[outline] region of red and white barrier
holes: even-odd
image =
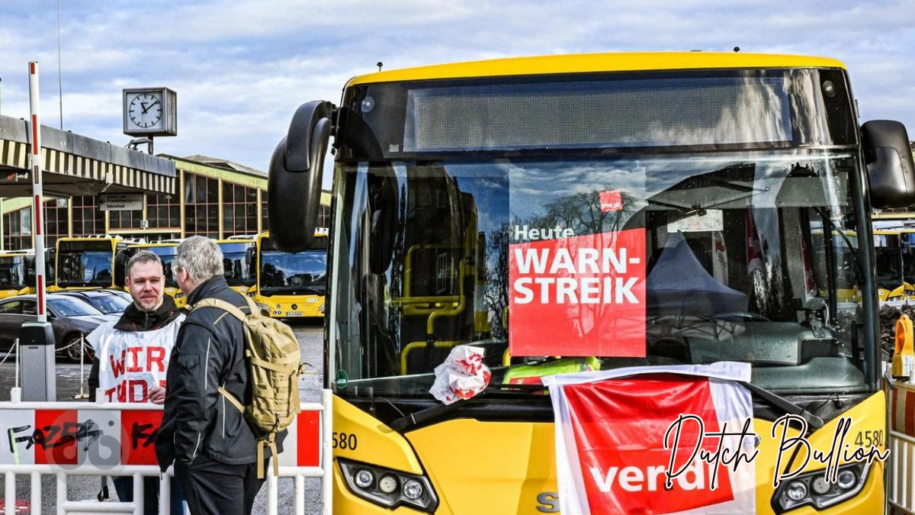
[[[17,475],[31,475],[31,505],[33,514],[41,515],[41,475],[57,476],[57,513],[119,513],[143,515],[143,476],[161,477],[154,450],[154,433],[161,423],[162,407],[151,404],[135,404],[64,402],[60,403],[2,402],[0,407],[0,473],[5,475],[5,506],[16,506],[15,481]],[[304,481],[307,477],[322,478],[322,498],[325,514],[331,514],[332,462],[332,397],[330,391],[323,391],[322,403],[301,403],[302,411],[291,427],[278,460],[279,477],[295,477],[295,505],[297,515],[305,514]],[[67,500],[66,480],[69,475],[109,476],[130,475],[134,477],[134,502],[130,503]],[[267,491],[268,515],[277,514],[277,480],[271,465],[268,469]],[[161,498],[168,499],[170,469],[168,474],[160,479]],[[168,515],[170,507],[168,502],[160,502],[160,514]]]

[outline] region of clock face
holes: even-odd
[[[161,127],[163,110],[162,109],[161,94],[155,93],[139,93],[129,98],[128,107],[128,118],[133,126],[142,129],[153,129]]]

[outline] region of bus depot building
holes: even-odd
[[[228,161],[201,155],[182,157],[161,154],[157,156],[175,163],[175,194],[152,191],[143,192],[142,209],[120,210],[102,210],[97,194],[56,196],[48,189],[44,206],[46,229],[46,245],[51,249],[58,238],[79,237],[104,234],[153,242],[199,235],[215,239],[223,239],[269,231],[267,212],[267,173]],[[0,198],[2,236],[0,249],[5,251],[33,248],[31,197]],[[320,222],[325,222],[329,215],[330,193],[324,192],[321,198]],[[3,179],[12,178],[13,173],[5,173]]]

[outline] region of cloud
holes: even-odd
[[[156,2],[69,0],[61,3],[61,78],[64,96],[63,115],[65,128],[98,139],[127,143],[121,131],[121,88],[166,85],[179,93],[179,137],[157,139],[156,150],[179,155],[208,154],[263,169],[297,106],[312,99],[339,101],[342,86],[350,77],[375,71],[375,63],[382,60],[385,69],[512,56],[645,50],[650,51],[687,50],[761,52],[820,55],[837,58],[848,65],[863,119],[885,118],[901,120],[915,132],[915,30],[915,11],[905,0],[850,5],[822,0],[799,0],[794,2],[702,0],[541,1],[537,0],[234,0],[160,0]],[[57,118],[57,0],[5,0],[0,39],[1,114],[18,117],[28,116],[27,61],[37,59],[41,64],[43,118],[53,126]]]

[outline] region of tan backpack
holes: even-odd
[[[253,396],[251,404],[246,405],[222,387],[217,390],[242,412],[258,438],[257,455],[258,478],[262,479],[265,473],[264,460],[264,447],[272,449],[274,474],[279,476],[278,455],[275,442],[276,434],[291,425],[300,410],[298,383],[304,368],[299,344],[291,328],[278,320],[263,315],[251,299],[246,297],[251,314],[247,315],[237,307],[225,301],[209,298],[195,304],[191,311],[206,307],[214,307],[225,311],[241,321],[245,331],[245,354]]]

